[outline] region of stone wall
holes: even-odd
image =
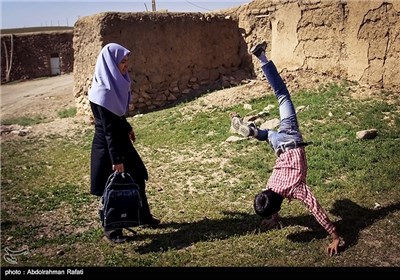
[[[303,70],[314,71],[315,75],[324,76],[332,75],[342,79],[355,81],[365,86],[400,92],[400,69],[398,65],[400,60],[400,0],[370,0],[366,1],[342,0],[255,0],[250,3],[224,12],[233,16],[242,30],[243,37],[247,44],[251,45],[257,42],[265,40],[268,44],[267,55],[273,59],[278,68],[293,71]]]
[[[101,48],[108,43],[113,42],[121,44],[131,51],[129,71],[132,82],[131,86],[133,97],[130,106],[129,115],[146,112],[160,108],[164,108],[181,100],[192,97],[210,90],[236,85],[250,77],[251,73],[249,55],[243,52],[245,48],[245,44],[239,31],[236,21],[223,15],[208,15],[200,13],[103,13],[82,18],[75,23],[73,44],[75,56],[74,73],[74,95],[76,99],[79,113],[90,114],[87,94],[91,84],[96,60]]]
[[[11,34],[7,34],[1,35],[1,81],[5,83],[7,75],[7,63],[11,68],[9,74],[9,81],[24,79],[30,79],[39,77],[56,75],[56,72],[60,74],[69,73],[73,72],[74,58],[72,45],[73,37],[73,31],[51,31],[47,32],[38,32]],[[58,69],[51,69],[51,58],[58,59]]]

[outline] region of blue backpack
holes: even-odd
[[[142,200],[139,191],[140,187],[139,186],[128,173],[121,173],[115,172],[110,175],[107,181],[104,192],[101,198],[101,205],[99,211],[100,219],[105,231],[133,227],[140,225],[140,215],[139,211],[142,206]]]

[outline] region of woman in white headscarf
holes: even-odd
[[[97,59],[93,80],[88,96],[95,123],[95,130],[91,152],[91,194],[98,196],[102,196],[108,177],[115,171],[129,173],[140,187],[140,191],[143,206],[140,211],[141,219],[142,224],[151,225],[156,225],[161,222],[151,215],[145,191],[145,182],[148,178],[147,170],[140,156],[134,148],[133,143],[136,137],[131,125],[127,121],[125,115],[127,112],[131,94],[130,89],[131,82],[128,72],[128,62],[130,51],[121,45],[114,43],[109,43],[103,47]],[[111,232],[106,232],[106,236],[111,239],[122,237],[122,230],[118,230]]]

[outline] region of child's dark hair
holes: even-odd
[[[254,209],[257,214],[262,217],[268,217],[276,213],[280,210],[283,199],[283,197],[270,189],[267,189],[256,195],[254,201]]]

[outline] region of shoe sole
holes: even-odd
[[[233,116],[231,125],[232,127],[236,132],[244,137],[248,137],[250,136],[252,131],[251,130],[248,125],[244,123],[242,119],[238,117],[234,117]]]
[[[237,132],[238,132],[241,125],[243,125],[243,123],[242,119],[241,119],[237,117],[233,117],[231,123],[232,128]]]
[[[238,130],[239,134],[245,137],[249,137],[251,133],[250,128],[246,125],[242,124],[242,126],[241,124]]]

